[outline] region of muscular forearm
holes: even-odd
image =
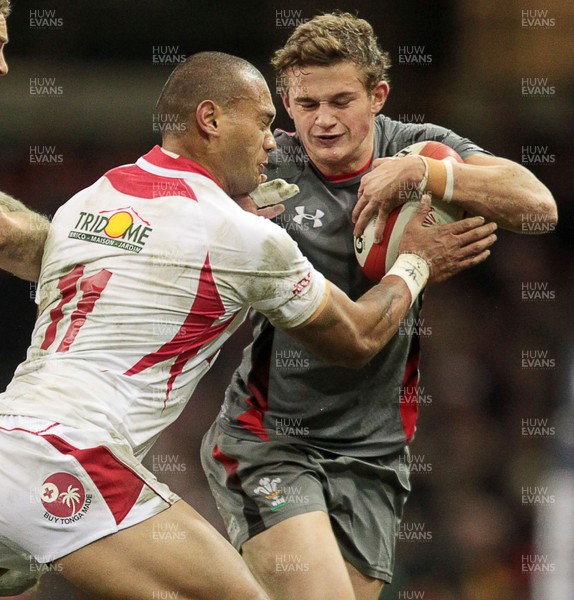
[[[404,281],[397,276],[385,277],[382,282],[371,289],[356,302],[352,302],[340,289],[332,284],[329,304],[317,319],[301,328],[286,330],[289,334],[302,343],[319,358],[327,362],[351,368],[361,368],[387,344],[397,331],[401,321],[409,311],[411,296],[408,288]]]
[[[473,154],[465,164],[453,164],[454,185],[452,202],[464,208],[468,213],[482,216],[497,223],[501,227],[520,233],[544,233],[552,231],[557,221],[556,205],[551,193],[535,176],[522,166],[504,159]]]
[[[361,340],[364,346],[363,360],[366,362],[376,355],[391,339],[397,332],[401,323],[410,310],[411,302],[411,294],[404,280],[396,276],[386,276],[381,282],[366,293],[352,305],[353,309],[349,306],[345,309],[354,316],[353,321],[356,337]]]
[[[39,276],[43,251],[49,227],[49,222],[46,218],[31,211],[25,209],[8,212],[0,212],[0,268],[5,270],[23,279],[36,282]]]
[[[444,161],[414,155],[397,158],[384,158],[374,161],[373,170],[362,178],[359,190],[359,197],[353,212],[355,224],[354,235],[361,235],[372,216],[378,211],[375,239],[382,239],[387,215],[408,198],[409,194],[401,193],[406,189],[410,190],[421,189],[430,193],[434,199],[444,199],[447,194],[451,202],[464,208],[468,214],[482,216],[497,223],[500,227],[521,233],[545,233],[553,230],[557,222],[557,208],[551,192],[531,173],[521,165],[502,158],[478,153],[466,158],[465,163],[452,163],[450,170]]]

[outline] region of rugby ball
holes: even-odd
[[[398,257],[399,244],[406,225],[417,209],[420,198],[420,194],[415,190],[406,191],[410,199],[389,213],[381,242],[374,244],[374,236],[376,220],[376,213],[367,225],[362,235],[355,237],[354,244],[356,257],[362,271],[370,280],[378,282],[392,266]],[[452,160],[458,162],[463,162],[458,153],[448,146],[437,141],[423,141],[409,146],[398,152],[394,157],[403,157],[409,155],[419,155],[439,160]],[[453,204],[433,199],[431,210],[423,222],[425,226],[450,223],[462,219],[465,210]]]

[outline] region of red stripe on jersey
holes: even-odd
[[[247,379],[247,385],[248,389],[251,394],[246,400],[246,404],[250,407],[247,411],[238,416],[238,420],[239,425],[250,431],[264,441],[268,441],[269,437],[267,431],[263,425],[264,416],[268,409],[269,374],[272,348],[274,336],[272,332],[269,336],[263,336],[261,343],[255,342],[252,351],[252,366]]]
[[[217,444],[213,447],[212,455],[214,459],[222,464],[226,472],[228,481],[235,476],[238,468],[239,463],[237,459],[232,458],[224,454],[219,448]]]
[[[82,450],[75,447],[56,435],[49,434],[41,436],[63,454],[72,456],[80,463],[100,492],[111,511],[117,524],[121,523],[137,501],[143,487],[144,481],[114,456],[109,449],[104,446],[99,446]]]
[[[208,255],[201,270],[199,283],[194,301],[188,314],[183,323],[172,339],[163,345],[156,351],[145,356],[126,372],[126,376],[133,376],[161,362],[176,358],[170,370],[170,376],[167,387],[164,407],[168,399],[176,378],[183,370],[186,363],[206,345],[218,337],[230,324],[236,315],[214,326],[214,322],[226,313],[213,277]]]
[[[262,520],[260,509],[257,504],[249,495],[245,494],[241,480],[238,473],[239,461],[225,454],[215,445],[212,451],[212,457],[224,467],[226,474],[226,479],[225,484],[228,490],[235,491],[242,495],[243,504],[242,515],[246,522],[250,538],[260,532]],[[229,533],[235,526],[232,525],[233,519],[226,521]]]
[[[173,170],[185,171],[200,174],[212,180],[220,187],[222,187],[215,177],[204,167],[192,160],[182,156],[174,157],[167,154],[162,150],[160,146],[156,145],[150,152],[143,156],[146,161],[156,166]]]
[[[341,182],[347,180],[352,179],[363,173],[367,172],[371,165],[373,159],[374,151],[366,164],[359,169],[353,172],[343,173],[338,175],[330,176],[322,174],[325,179],[330,182]]]
[[[75,340],[78,333],[86,321],[87,317],[93,310],[97,301],[112,275],[110,271],[104,269],[93,275],[83,280],[80,287],[83,294],[70,318],[70,325],[63,338],[56,352],[67,352]]]
[[[212,451],[212,457],[224,467],[226,474],[226,480],[225,484],[228,489],[243,494],[241,480],[238,474],[239,461],[237,459],[230,457],[222,452],[216,443]],[[244,515],[247,520],[247,515],[244,508]],[[249,502],[247,498],[244,501]]]
[[[246,400],[247,404],[252,407],[245,412],[238,416],[237,422],[238,420],[239,425],[252,432],[263,441],[268,441],[269,437],[267,432],[263,425],[264,414],[268,409],[267,402],[262,408],[254,407],[250,397],[250,399]]]
[[[71,271],[59,279],[58,286],[62,295],[61,299],[57,306],[50,311],[50,324],[46,330],[44,338],[41,347],[42,350],[47,350],[54,341],[56,336],[58,324],[63,319],[63,307],[73,298],[76,293],[76,288],[78,280],[82,277],[85,265],[78,265]]]
[[[197,200],[194,191],[183,179],[179,178],[164,177],[147,172],[136,165],[130,165],[113,169],[107,172],[105,176],[116,190],[127,195],[145,199],[152,199],[160,197],[175,196],[187,197],[193,200]]]
[[[416,426],[418,415],[418,369],[420,357],[420,346],[418,336],[414,335],[412,340],[404,375],[400,400],[400,411],[403,430],[408,444],[411,441],[416,430]]]

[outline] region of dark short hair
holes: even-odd
[[[184,125],[190,123],[193,119],[198,105],[205,100],[211,100],[221,106],[230,107],[243,97],[242,93],[245,86],[245,77],[263,79],[262,74],[249,62],[239,57],[219,52],[202,52],[190,56],[174,69],[164,86],[156,105],[156,115],[175,115],[178,123]],[[177,131],[171,131],[171,135],[182,135],[189,127],[183,127]]]

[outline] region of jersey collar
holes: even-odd
[[[199,174],[210,179],[223,189],[218,180],[204,167],[198,163],[192,160],[163,149],[157,144],[146,154],[142,158],[149,163],[155,166],[166,169]]]
[[[347,181],[355,178],[367,172],[370,168],[373,160],[374,154],[374,149],[369,159],[365,165],[359,169],[355,171],[332,176],[329,176],[323,173],[322,174],[324,179],[331,183],[337,183]]]

